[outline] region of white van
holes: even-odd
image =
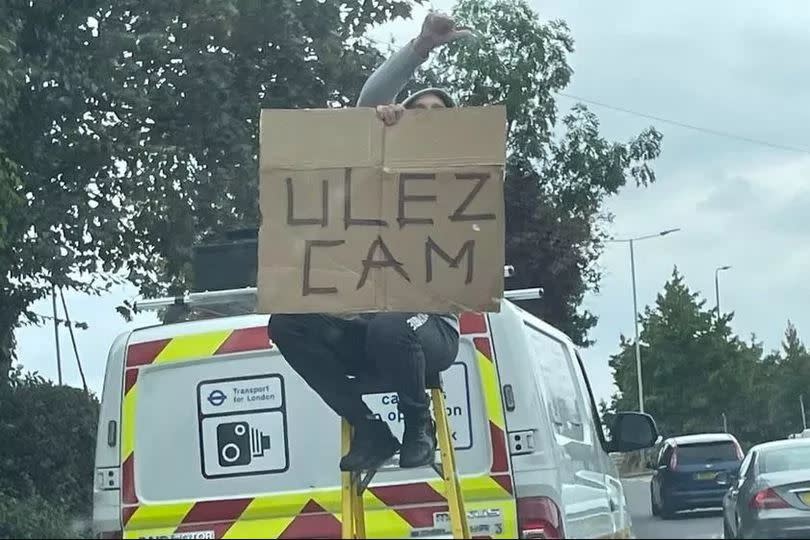
[[[94,492],[94,530],[101,538],[336,538],[340,536],[339,420],[289,367],[267,337],[267,316],[247,315],[215,318],[143,328],[117,337],[109,352],[99,421]],[[499,314],[467,314],[461,317],[462,342],[456,363],[442,375],[468,517],[473,536],[499,538],[630,538],[630,517],[618,474],[609,454],[652,446],[659,435],[650,416],[621,412],[612,428],[613,442],[606,442],[582,361],[572,343],[564,334],[506,300]],[[431,469],[397,470],[379,472],[365,495],[368,537],[441,537],[450,532],[442,483]],[[368,404],[402,434],[394,394],[365,396]]]

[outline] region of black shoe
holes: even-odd
[[[340,461],[340,471],[360,471],[375,470],[381,466],[399,450],[400,445],[398,440],[393,435],[385,422],[378,420],[373,420],[357,424],[350,445],[350,450]]]
[[[400,454],[400,468],[414,468],[432,465],[435,461],[435,453],[437,446],[435,426],[429,410],[407,413],[404,417],[405,427]]]

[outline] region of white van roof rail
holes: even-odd
[[[196,307],[218,305],[228,303],[251,302],[255,301],[257,290],[256,286],[243,288],[187,293],[178,296],[139,300],[134,303],[134,311],[152,311],[174,306]],[[506,299],[515,301],[535,299],[542,295],[543,289],[539,287],[523,289],[507,290],[503,294]],[[511,265],[505,265],[504,270],[504,278],[515,276],[515,268]]]
[[[173,306],[197,307],[219,305],[227,303],[250,302],[255,301],[257,290],[255,287],[190,293],[178,296],[139,300],[134,303],[134,311],[153,311]],[[539,287],[504,291],[504,297],[509,300],[516,301],[535,299],[542,295],[543,289]]]

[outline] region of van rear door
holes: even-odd
[[[247,316],[155,327],[134,332],[127,347],[121,416],[122,516],[125,537],[264,538],[340,537],[339,420],[292,370],[266,338],[266,317]],[[481,315],[462,318],[463,336],[457,361],[444,375],[448,411],[457,451],[457,458],[470,525],[475,536],[513,538],[517,536],[515,507],[497,374],[493,361],[486,320]],[[431,469],[405,470],[380,471],[365,495],[367,533],[374,537],[431,537],[450,533],[443,483]],[[364,397],[373,410],[391,424],[396,435],[402,431],[394,393]]]

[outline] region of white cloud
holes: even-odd
[[[79,356],[86,376],[88,387],[96,393],[101,392],[109,347],[117,336],[132,329],[158,323],[154,313],[139,314],[128,324],[114,309],[125,300],[133,300],[138,293],[133,286],[114,287],[109,293],[99,297],[85,295],[73,292],[66,292],[65,297],[71,321],[88,323],[88,330],[74,329]],[[27,326],[16,331],[18,343],[18,359],[25,369],[35,371],[54,381],[58,381],[56,346],[53,325],[51,321],[43,327]],[[81,387],[81,380],[67,327],[59,326],[59,335],[63,381],[72,386]],[[54,316],[51,299],[44,299],[34,305],[33,310],[40,315]],[[57,318],[64,319],[61,302],[57,301]]]

